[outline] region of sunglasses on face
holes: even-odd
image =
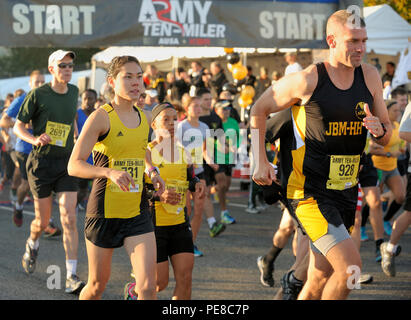
[[[57,65],[60,69],[64,69],[68,67],[68,68],[72,69],[74,67],[74,63],[70,62],[72,63],[61,63]]]

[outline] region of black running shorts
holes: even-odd
[[[145,212],[135,217],[126,219],[116,218],[107,218],[86,216],[85,223],[85,237],[95,245],[104,248],[117,248],[123,246],[125,238],[140,235],[154,231],[153,223],[152,222],[150,212]]]
[[[65,157],[59,158],[46,155],[46,156],[36,154],[32,150],[27,159],[26,170],[27,168],[27,176],[31,191],[34,197],[38,199],[50,197],[53,190],[55,193],[64,192],[78,192],[78,178],[68,175],[67,168],[69,158]]]
[[[23,180],[27,180],[27,174],[26,165],[28,157],[28,154],[23,153],[19,152],[16,151],[16,157],[19,164],[19,169],[21,177]]]
[[[369,153],[366,157],[361,170],[359,173],[359,182],[362,188],[371,187],[377,187],[379,182],[378,174],[377,170],[373,165],[372,161],[371,156]]]
[[[411,173],[408,173],[407,189],[406,192],[406,199],[404,205],[404,210],[409,211],[411,211]]]
[[[184,222],[184,223],[176,225],[170,226],[155,226],[155,232],[157,247],[157,263],[167,261],[169,257],[179,253],[194,253],[194,247],[192,237],[192,233],[190,225],[188,222]]]

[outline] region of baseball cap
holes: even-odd
[[[215,106],[214,104],[214,108],[224,108],[229,107],[231,106],[231,102],[226,100],[221,101],[216,102]]]
[[[60,49],[60,50],[55,51],[51,54],[50,55],[48,59],[48,66],[52,65],[54,61],[58,61],[63,59],[66,55],[70,55],[74,60],[76,56],[74,52],[72,51],[65,51]]]

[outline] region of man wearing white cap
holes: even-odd
[[[53,76],[51,82],[33,90],[28,93],[19,112],[13,131],[23,140],[33,145],[33,149],[27,160],[27,173],[29,185],[34,198],[35,210],[35,217],[31,225],[31,232],[26,244],[26,251],[22,259],[22,265],[27,273],[33,273],[39,249],[39,240],[40,236],[47,225],[52,213],[53,191],[56,193],[60,209],[60,217],[63,230],[63,242],[66,255],[66,266],[67,272],[66,293],[78,293],[85,284],[76,276],[78,243],[78,236],[76,224],[76,207],[78,184],[76,178],[69,176],[67,172],[67,165],[74,143],[74,133],[77,129],[75,122],[79,88],[69,83],[72,76],[75,53],[71,51],[58,50],[49,55],[48,70]],[[33,135],[26,128],[26,124],[32,121]]]

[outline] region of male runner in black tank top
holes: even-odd
[[[298,299],[345,299],[355,284],[351,279],[360,277],[361,259],[357,248],[347,231],[354,223],[359,158],[365,146],[367,130],[371,133],[376,142],[383,145],[388,142],[392,132],[382,94],[382,86],[377,69],[367,64],[361,64],[367,38],[364,21],[360,17],[343,10],[334,13],[327,22],[327,43],[330,48],[328,61],[323,64],[310,66],[303,71],[291,74],[278,81],[262,95],[251,110],[252,146],[257,163],[253,178],[260,185],[271,184],[275,172],[264,155],[265,122],[267,116],[271,113],[291,107],[296,145],[293,151],[293,170],[288,181],[287,196],[298,221],[309,237],[312,243],[307,281]]]

